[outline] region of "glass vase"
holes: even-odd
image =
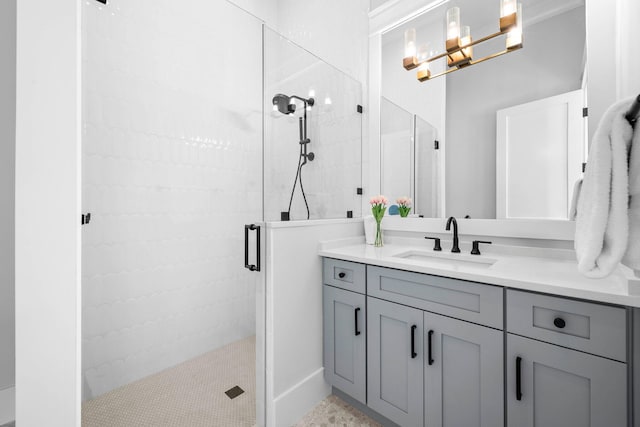
[[[376,235],[374,243],[375,248],[376,247],[381,247],[383,246],[383,242],[381,226],[381,221],[376,221]]]

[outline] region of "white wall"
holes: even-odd
[[[14,248],[15,192],[15,130],[16,36],[16,0],[0,0],[0,424],[13,419],[15,412],[13,405],[13,397],[15,381],[15,293]]]
[[[363,236],[362,220],[330,220],[324,221],[268,224],[267,233],[267,277],[266,281],[267,303],[267,374],[270,381],[267,390],[267,413],[270,427],[292,426],[329,393],[331,388],[324,382],[323,372],[322,293],[322,260],[317,254],[320,241]]]
[[[634,48],[637,42],[640,38],[640,26],[638,26],[638,18],[640,15],[640,2],[636,0],[620,0],[621,6],[619,10],[620,22],[619,50],[618,55],[620,62],[619,70],[618,70],[620,82],[618,86],[618,98],[621,99],[634,96],[640,95],[640,66],[640,55],[629,54]]]
[[[80,207],[80,98],[80,2],[74,0],[52,1],[46,0],[17,1],[16,206],[16,420],[21,427],[71,427],[80,425]]]
[[[567,92],[580,88],[583,63],[585,25],[584,8],[580,7],[524,28],[524,49],[451,74],[447,76],[447,140],[445,145],[446,155],[446,216],[481,218],[496,218],[496,110]],[[501,50],[505,41],[501,38],[487,53]],[[484,56],[477,47],[473,55]]]
[[[587,33],[588,101],[589,114],[588,125],[589,143],[590,143],[601,118],[610,105],[617,100],[617,93],[620,86],[620,75],[625,68],[619,59],[622,54],[629,54],[621,48],[626,47],[618,38],[628,26],[619,26],[618,18],[620,14],[619,5],[623,0],[610,1],[592,0],[585,0],[586,8]],[[633,26],[638,16],[629,15]],[[627,0],[629,4],[638,1],[634,0]]]
[[[197,1],[188,7],[176,2],[153,2],[153,15],[144,3],[112,0],[105,6],[95,1],[83,3],[83,84],[83,211],[92,213],[92,221],[83,228],[83,397],[91,398],[231,342],[255,334],[255,292],[253,275],[243,268],[243,225],[261,219],[262,141],[262,73],[262,22],[228,2]],[[243,34],[231,42],[228,35],[236,32]]]

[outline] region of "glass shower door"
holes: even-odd
[[[257,296],[265,275],[244,269],[244,226],[263,219],[262,144],[262,22],[228,2],[199,2],[197,7],[175,9],[175,3],[158,3],[152,12],[133,1],[103,5],[98,2],[83,2],[83,212],[92,214],[90,222],[83,227],[82,260],[82,369],[84,401],[92,402],[150,378],[242,341],[247,349],[260,324],[256,327]],[[221,417],[223,411],[209,411],[214,402],[228,403],[229,397],[214,383],[236,365],[228,364],[180,377],[182,390],[197,390],[194,378],[205,377],[212,388],[201,394],[211,425],[229,425]],[[180,400],[166,402],[166,407],[144,409],[154,399],[136,399],[141,393],[132,393],[127,410],[137,412],[151,425],[151,418],[167,410],[178,417]],[[233,400],[235,406],[254,391],[255,356],[248,349],[246,370],[236,384],[246,392],[245,398]],[[238,414],[249,417],[245,422],[262,424],[264,420],[256,419],[254,402]],[[242,33],[229,44],[229,34]],[[123,413],[116,408],[111,415]]]

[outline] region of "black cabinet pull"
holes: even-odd
[[[566,324],[565,320],[559,317],[556,317],[553,322],[556,327],[561,329],[565,327],[566,325]]]
[[[417,357],[417,353],[415,351],[415,330],[417,329],[417,325],[412,325],[411,328],[411,357],[412,359]]]
[[[431,329],[428,333],[428,365],[432,365],[434,362],[434,360],[432,356],[432,338],[434,331],[432,330]]]
[[[516,399],[520,402],[522,398],[521,381],[521,366],[522,358],[517,356],[516,361]]]
[[[361,333],[358,329],[358,313],[360,310],[360,308],[358,307],[354,309],[355,331],[355,336],[357,336],[361,334]]]
[[[245,225],[245,232],[244,236],[245,240],[245,250],[244,255],[245,267],[251,271],[260,271],[260,227],[254,224]],[[253,231],[255,230],[257,231],[256,240],[256,264],[249,264],[249,239],[248,235],[249,231]]]
[[[338,275],[339,278],[341,279],[345,278],[346,274],[345,272],[340,272]]]

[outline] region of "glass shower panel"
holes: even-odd
[[[83,227],[82,256],[82,367],[84,399],[92,399],[127,384],[237,340],[250,339],[256,332],[256,284],[260,276],[243,268],[243,226],[262,218],[262,22],[227,2],[198,2],[188,8],[165,2],[154,5],[154,13],[134,2],[119,2],[116,8],[97,7],[98,2],[83,2],[83,212],[91,212],[91,222]],[[230,45],[229,34],[242,33]]]
[[[440,157],[440,150],[435,149],[434,143],[437,137],[436,128],[422,118],[415,116],[415,182],[414,213],[428,217],[439,217],[441,201],[439,196]]]
[[[382,96],[381,101],[381,193],[387,196],[393,205],[398,197],[413,197],[413,128],[413,115]]]
[[[264,167],[264,221],[278,221],[287,216],[292,220],[346,218],[349,212],[355,217],[361,217],[362,196],[357,194],[357,189],[362,186],[362,116],[357,107],[362,104],[362,88],[360,83],[265,26],[264,35],[264,121],[265,130]],[[304,102],[295,97],[306,99],[313,98],[313,105],[308,107],[306,113],[306,138],[304,138]],[[274,103],[275,95],[286,95],[275,100],[282,103],[279,110]],[[293,106],[287,110],[287,102]]]

